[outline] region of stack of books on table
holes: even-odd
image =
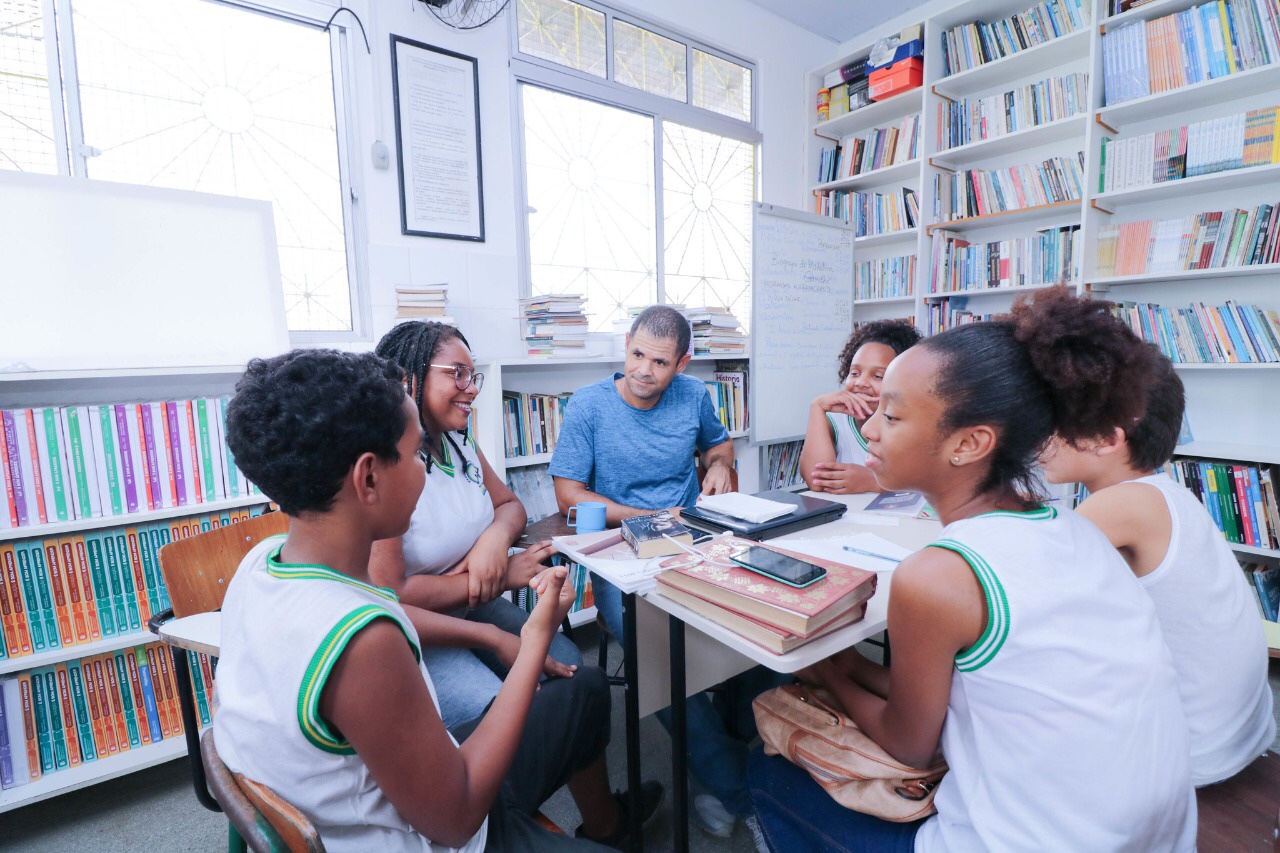
[[[440,322],[456,326],[456,320],[448,315],[447,304],[448,283],[441,283],[418,286],[404,285],[396,286],[396,320],[409,320],[413,319]]]
[[[701,306],[686,309],[685,314],[692,327],[694,355],[743,355],[746,351],[746,334],[741,331],[739,321],[727,308],[720,306]]]
[[[764,543],[764,547],[826,568],[826,577],[806,587],[795,588],[741,567],[727,568],[729,555],[742,547],[762,544],[734,537],[722,537],[697,547],[709,560],[690,566],[689,556],[675,556],[662,564],[671,567],[657,576],[657,592],[775,654],[783,654],[864,617],[867,603],[876,590],[876,574],[854,567],[793,552]]]
[[[526,343],[529,356],[582,357],[587,354],[588,320],[583,312],[584,298],[581,294],[537,295],[519,300],[521,315],[519,319],[523,325],[522,335]]]

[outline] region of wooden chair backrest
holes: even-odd
[[[274,512],[167,544],[159,552],[160,565],[175,616],[179,618],[220,609],[229,582],[234,575],[242,559],[257,543],[270,536],[287,532],[288,520],[286,514]]]
[[[201,755],[210,789],[228,818],[251,850],[257,853],[323,853],[324,845],[314,827],[305,815],[269,788],[240,774],[231,772],[222,761],[216,750],[213,731],[211,727],[201,736]]]

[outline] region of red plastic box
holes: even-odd
[[[872,73],[869,77],[869,95],[872,101],[880,101],[918,87],[922,84],[923,72],[923,57],[912,57]]]

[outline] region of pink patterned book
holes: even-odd
[[[794,552],[764,543],[753,542],[735,537],[725,537],[696,547],[719,565],[704,563],[689,566],[689,556],[676,556],[660,564],[670,568],[657,576],[658,584],[679,589],[803,638],[871,597],[876,589],[876,574],[843,564]],[[740,567],[726,568],[731,552],[750,545],[757,545],[826,568],[827,577],[799,590]]]

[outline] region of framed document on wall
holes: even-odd
[[[484,227],[477,59],[392,34],[391,46],[402,234],[484,242]]]

